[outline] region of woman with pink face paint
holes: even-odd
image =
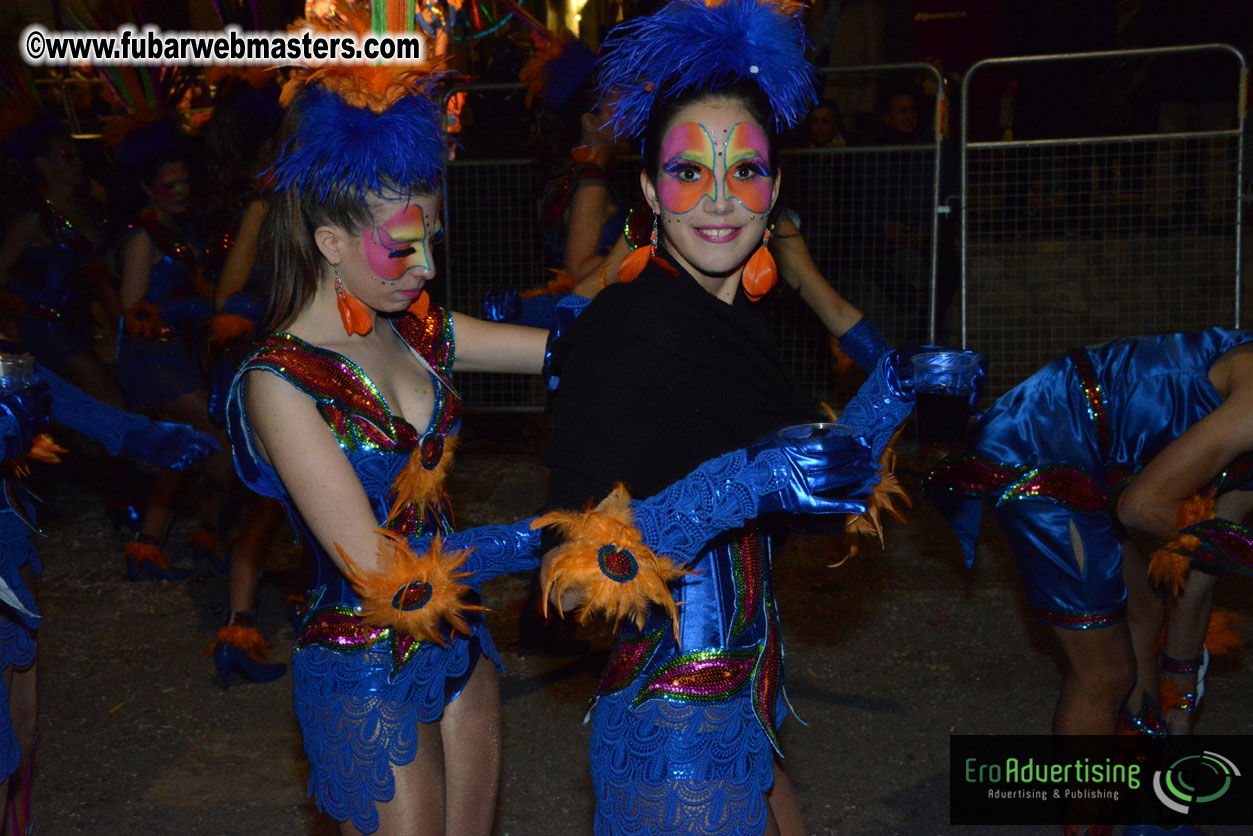
[[[226,435],[209,420],[207,379],[198,354],[198,331],[211,315],[212,282],[208,272],[216,254],[206,243],[192,201],[191,174],[182,152],[182,137],[172,123],[163,121],[133,130],[118,144],[117,160],[132,172],[149,201],[122,245],[122,272],[119,300],[124,316],[119,330],[118,361],[120,380],[128,408],[163,420],[185,423],[215,437],[222,448],[207,460],[204,471],[207,483],[199,499],[197,533],[216,540],[224,490],[232,483]],[[166,470],[159,475],[135,540],[126,544],[124,554],[129,579],[180,580],[188,576],[187,570],[173,566],[161,543],[188,486],[187,474]]]
[[[561,380],[553,404],[555,426],[544,462],[552,468],[547,506],[582,507],[617,483],[629,485],[633,498],[652,497],[703,459],[798,423],[819,420],[817,407],[785,370],[767,322],[751,303],[770,290],[776,269],[767,247],[769,218],[780,188],[773,130],[795,125],[813,105],[813,71],[804,58],[799,8],[766,0],[672,0],[657,13],[615,28],[603,50],[600,90],[616,98],[612,126],[618,136],[642,138],[641,191],[655,219],[647,243],[623,259],[618,282],[604,288],[552,347],[552,370]],[[597,836],[636,834],[803,835],[800,811],[779,763],[777,729],[788,712],[783,687],[783,645],[770,571],[779,519],[762,518],[707,540],[668,587],[682,606],[677,611],[654,605],[638,622],[625,620],[593,700],[590,756]],[[891,387],[882,361],[845,413],[846,421],[877,455],[910,410],[910,397]],[[545,577],[563,573],[568,535],[548,534]],[[550,602],[568,608],[574,601],[557,597]],[[699,505],[704,495],[695,491],[686,498]]]

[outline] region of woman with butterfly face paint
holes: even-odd
[[[773,129],[795,125],[813,105],[813,69],[805,62],[799,8],[769,0],[671,0],[660,12],[614,29],[602,52],[601,90],[614,98],[613,128],[620,137],[642,137],[641,189],[655,219],[649,242],[623,259],[618,282],[605,288],[553,346],[552,367],[561,380],[554,402],[555,429],[544,461],[553,469],[547,501],[551,507],[578,507],[621,481],[636,498],[652,496],[705,458],[818,416],[815,406],[785,370],[769,327],[753,305],[775,282],[776,266],[767,248],[769,215],[779,192]],[[748,836],[804,834],[803,824],[787,778],[777,764],[777,729],[785,716],[782,639],[771,578],[775,523],[762,520],[708,539],[668,584],[679,608],[652,607],[640,619],[620,619],[618,642],[593,699],[590,755],[597,836],[668,833]],[[910,409],[910,396],[891,387],[882,361],[844,415],[878,455]],[[572,532],[564,529],[547,536],[544,577],[563,576]],[[555,581],[551,603],[607,610],[591,588],[573,594]]]

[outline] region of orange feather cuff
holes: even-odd
[[[660,605],[674,622],[677,637],[677,605],[668,586],[669,582],[690,573],[665,556],[657,555],[646,545],[634,523],[629,493],[620,483],[598,506],[583,512],[551,512],[531,522],[532,529],[554,525],[566,539],[564,543],[544,556],[541,568],[542,607],[545,613],[550,596],[559,600],[569,592],[583,597],[583,607],[579,615],[580,624],[596,614],[602,614],[616,626],[625,619],[643,629],[651,605]]]
[[[445,623],[456,633],[468,635],[471,630],[465,618],[470,612],[483,611],[484,607],[467,603],[463,599],[471,588],[462,583],[471,573],[458,571],[469,556],[469,550],[445,553],[440,538],[435,537],[428,552],[418,555],[410,548],[405,537],[384,529],[379,529],[379,567],[377,571],[366,570],[354,561],[339,544],[335,545],[348,570],[347,577],[361,600],[361,614],[366,624],[396,629],[419,640],[432,641],[447,647],[448,641],[440,626]]]
[[[1177,595],[1182,591],[1190,570],[1189,553],[1200,545],[1200,540],[1190,535],[1179,535],[1151,554],[1148,573],[1150,581],[1155,585],[1168,587],[1172,595]],[[1181,530],[1191,525],[1215,517],[1213,495],[1196,494],[1181,506],[1177,515],[1177,529]]]

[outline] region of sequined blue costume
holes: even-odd
[[[1150,459],[1221,403],[1208,377],[1209,368],[1228,350],[1253,340],[1253,332],[1213,329],[1192,333],[1175,333],[1125,339],[1067,353],[1000,397],[979,420],[965,455],[946,461],[927,479],[927,491],[946,516],[962,543],[968,562],[973,559],[983,502],[988,502],[1008,535],[1033,613],[1049,625],[1074,629],[1104,627],[1124,619],[1126,591],[1121,572],[1121,530],[1111,505],[1117,490],[1137,473]],[[1083,567],[1077,562],[1071,536],[1081,538],[1085,558]]]
[[[21,312],[18,318],[18,333],[23,346],[46,366],[60,373],[65,373],[68,359],[91,348],[93,336],[91,272],[104,270],[99,251],[83,233],[72,225],[47,199],[43,199],[35,210],[41,231],[50,243],[29,248],[23,253],[9,288],[21,301]]]
[[[393,481],[414,455],[426,466],[437,467],[458,426],[460,399],[448,381],[454,357],[452,318],[443,309],[433,309],[423,321],[406,314],[393,324],[429,369],[437,400],[428,427],[419,430],[394,415],[364,372],[347,358],[280,331],[261,341],[239,369],[228,400],[227,417],[237,470],[250,489],[283,500],[301,537],[314,554],[312,587],[308,597],[308,612],[299,630],[292,665],[296,709],[310,766],[309,789],[321,808],[340,821],[351,820],[358,829],[369,833],[379,826],[375,803],[392,799],[394,783],[390,766],[410,764],[420,743],[417,722],[435,722],[469,679],[481,654],[499,668],[501,661],[480,614],[470,616],[471,634],[454,637],[447,648],[366,625],[356,612],[360,599],[310,531],[272,468],[255,451],[240,389],[249,371],[261,370],[276,374],[315,400],[356,472],[382,526],[389,518]],[[449,520],[442,502],[421,507],[411,504],[386,525],[413,538],[450,532]],[[469,581],[476,586],[487,576],[481,572]]]
[[[679,607],[678,637],[665,613],[654,609],[642,631],[625,625],[594,697],[590,759],[596,802],[596,834],[707,834],[758,836],[768,823],[765,795],[772,787],[777,728],[787,713],[783,690],[783,648],[771,577],[774,544],[766,529],[751,522],[710,540],[687,565],[697,572],[671,585]],[[549,503],[578,508],[582,491],[593,495],[608,481],[624,480],[638,497],[647,497],[715,451],[741,446],[781,427],[810,419],[812,406],[784,370],[770,331],[742,294],[729,306],[708,293],[681,269],[677,278],[650,264],[632,284],[614,284],[598,295],[553,347],[554,369],[561,379],[554,406],[557,425],[545,461],[553,467]],[[894,415],[875,426],[875,408],[850,404],[849,412],[877,452],[910,410],[887,393],[879,393]]]
[[[121,383],[128,407],[138,410],[152,409],[207,386],[207,381],[197,358],[196,329],[211,315],[210,302],[196,282],[205,280],[199,274],[208,258],[207,252],[196,244],[174,241],[148,212],[141,219],[142,227],[151,238],[160,258],[151,268],[148,286],[142,301],[156,308],[162,327],[152,337],[127,333],[131,315],[124,320],[119,336],[118,360]]]

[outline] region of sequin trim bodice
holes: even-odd
[[[361,482],[379,524],[411,537],[451,531],[446,504],[439,499],[388,517],[393,501],[393,483],[414,455],[434,466],[442,458],[446,443],[458,426],[461,400],[447,379],[454,355],[450,314],[435,308],[423,321],[406,314],[394,322],[396,330],[427,366],[436,396],[428,427],[422,433],[392,411],[374,383],[358,365],[341,354],[317,347],[289,333],[279,332],[261,341],[241,366],[232,385],[228,405],[228,426],[239,474],[252,489],[284,500],[301,530],[304,526],[272,468],[257,456],[241,403],[240,388],[247,372],[263,369],[282,377],[314,401]],[[327,554],[302,530],[316,555],[313,588],[318,590],[319,608],[356,607],[358,599]]]

